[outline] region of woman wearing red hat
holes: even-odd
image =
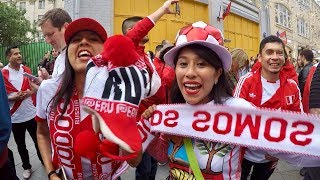
[[[82,158],[75,154],[73,144],[76,134],[86,129],[90,128],[91,118],[85,113],[80,110],[81,106],[79,102],[83,95],[83,91],[85,79],[87,62],[94,56],[98,54],[102,51],[104,42],[107,38],[107,34],[101,24],[94,20],[89,18],[81,18],[70,23],[65,32],[65,40],[67,44],[66,69],[63,75],[52,79],[46,80],[42,82],[37,94],[37,114],[36,119],[38,123],[38,129],[37,134],[39,147],[49,179],[59,179],[57,175],[57,169],[61,167],[65,170],[67,179],[76,179],[91,176],[97,172],[101,172],[100,162],[91,162]]]

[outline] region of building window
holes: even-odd
[[[45,0],[39,0],[38,10],[39,9],[45,9]]]
[[[38,15],[38,21],[42,19],[43,15]]]
[[[19,6],[19,10],[22,11],[26,10],[26,2],[20,2]]]
[[[310,7],[310,0],[296,0],[299,6],[300,10],[308,10]]]
[[[290,16],[290,12],[289,11],[284,5],[280,4],[276,4],[275,9],[275,19],[276,23],[287,28],[291,28]]]
[[[297,23],[298,35],[305,37],[308,37],[308,25],[304,19],[298,19]]]

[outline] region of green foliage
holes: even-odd
[[[31,39],[26,36],[28,32],[33,33],[33,29],[31,29],[31,25],[30,23],[24,16],[25,11],[20,11],[13,5],[10,6],[5,3],[0,2],[0,23],[1,21],[0,28],[0,46],[10,46],[10,45],[26,43],[31,41]]]

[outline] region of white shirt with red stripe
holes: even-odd
[[[37,94],[37,111],[36,120],[39,122],[47,122],[49,127],[50,135],[53,134],[55,135],[55,141],[65,141],[69,140],[68,136],[69,137],[75,141],[75,137],[73,137],[69,131],[67,132],[63,129],[69,129],[71,128],[70,132],[75,128],[74,122],[70,123],[66,121],[59,119],[59,126],[64,128],[60,129],[56,124],[52,125],[53,122],[50,122],[50,106],[52,103],[52,99],[56,93],[59,86],[61,82],[61,76],[59,77],[50,79],[42,82]],[[77,156],[74,151],[73,144],[69,144],[66,142],[61,145],[53,144],[51,140],[52,157],[53,161],[56,159],[59,161],[59,166],[63,166],[66,173],[68,179],[78,179],[74,177],[75,172],[75,168],[72,168],[71,160]],[[113,161],[112,159],[98,155],[99,163],[97,168],[101,169],[101,172],[99,173],[99,177],[107,179],[115,179],[120,176],[120,174],[128,168],[128,164],[125,162]],[[83,177],[85,179],[93,179],[92,174],[92,165],[89,159],[81,157],[81,165]],[[80,102],[80,121],[81,131],[83,131],[92,128],[92,121],[88,114],[82,110]],[[114,164],[118,163],[119,167],[115,169]],[[69,157],[71,151],[72,152],[75,153]],[[79,164],[75,164],[75,167],[79,166]],[[76,120],[71,118],[72,122]],[[60,139],[59,137],[59,133],[61,134]],[[64,148],[68,151],[63,151]],[[61,149],[58,151],[55,149]],[[112,169],[114,172],[112,175]]]
[[[33,103],[32,98],[31,96],[23,100],[18,109],[12,114],[11,119],[12,123],[20,123],[28,121],[35,117],[36,113],[36,108]],[[22,86],[23,82],[23,73],[24,71],[21,64],[19,71],[16,70],[11,68],[8,65],[4,67],[4,69],[8,69],[9,73],[9,81],[17,90],[21,91]],[[10,110],[12,108],[15,102],[16,101],[9,101]],[[10,93],[9,96],[13,93]]]

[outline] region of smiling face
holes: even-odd
[[[81,31],[72,37],[72,38],[68,47],[68,57],[69,61],[75,72],[85,72],[86,68],[86,65],[90,58],[94,56],[99,54],[102,51],[103,47],[103,42],[99,36],[94,32],[90,31]]]
[[[19,48],[14,48],[10,50],[10,53],[7,58],[8,58],[9,63],[12,68],[16,68],[20,67],[20,66],[22,63],[22,56],[21,56]]]
[[[264,48],[262,49],[261,54],[260,53],[258,59],[261,63],[262,69],[261,73],[264,78],[271,81],[278,80],[280,71],[283,66],[285,62],[285,58],[284,51],[282,44],[277,42],[272,42],[274,43],[266,43]]]
[[[193,105],[198,104],[208,103],[210,101],[209,94],[212,90],[214,85],[218,80],[222,72],[222,69],[216,69],[204,59],[200,57],[192,50],[188,48],[183,48],[179,53],[175,69],[176,77],[178,86],[186,102]]]

